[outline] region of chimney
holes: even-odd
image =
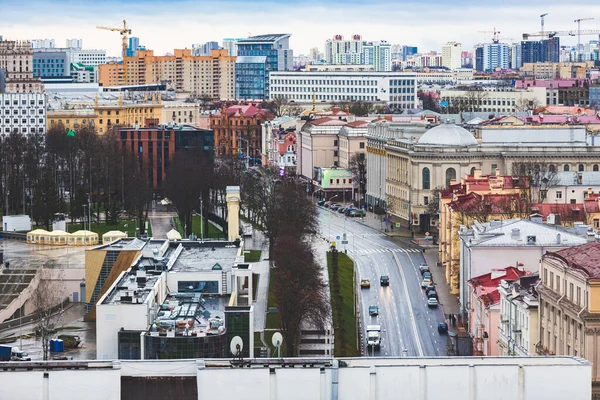
[[[498,279],[506,275],[506,270],[504,269],[492,269],[491,274],[491,279],[493,280]]]
[[[501,169],[497,168],[496,167],[495,174],[497,177],[500,176],[500,170]]]
[[[481,169],[477,168],[474,171],[474,178],[477,179],[481,178],[482,173]]]
[[[520,237],[520,229],[518,228],[513,228],[511,231],[511,238],[515,239],[519,239]]]

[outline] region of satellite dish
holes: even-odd
[[[275,332],[272,337],[272,344],[277,348],[278,356],[277,358],[281,358],[280,355],[281,344],[283,343],[283,337],[281,333],[279,332]]]
[[[239,336],[234,336],[230,343],[230,350],[233,355],[237,357],[237,356],[241,356],[243,348],[243,341],[241,337]]]

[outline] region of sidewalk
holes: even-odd
[[[446,281],[445,272],[445,267],[437,267],[438,255],[438,251],[437,247],[425,248],[425,258],[432,274],[433,279],[435,283],[441,308],[447,320],[450,330],[455,331],[456,328],[451,325],[448,320],[448,315],[452,314],[459,315],[459,304],[457,295],[451,294],[449,285]]]

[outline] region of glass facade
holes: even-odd
[[[219,294],[219,281],[178,281],[178,292],[183,293],[195,292],[199,293],[208,294]]]
[[[225,320],[225,324],[229,340],[237,336],[241,337],[244,344],[242,352],[242,357],[249,357],[250,351],[250,347],[254,344],[249,342],[250,334],[250,307],[226,307],[225,312],[226,317]],[[229,357],[234,355],[228,354]],[[229,349],[226,350],[229,354]]]
[[[145,359],[173,359],[206,358],[223,358],[228,357],[228,335],[224,333],[218,335],[196,336],[180,336],[168,337],[162,334],[155,336],[148,334],[144,337],[145,345]]]
[[[126,360],[134,360],[141,359],[141,348],[140,339],[141,331],[122,331],[124,330],[118,332],[118,358]]]
[[[267,80],[266,65],[265,63],[255,62],[240,62],[236,64],[236,97],[239,99],[249,99],[264,100],[266,95]]]

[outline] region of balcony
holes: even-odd
[[[501,323],[507,323],[509,322],[509,318],[508,315],[504,314],[501,314],[500,319]]]

